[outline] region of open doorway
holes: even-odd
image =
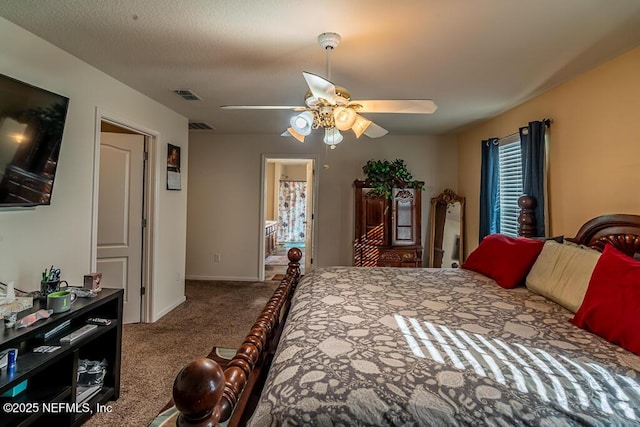
[[[262,223],[265,229],[261,229],[261,280],[279,280],[283,277],[288,265],[287,253],[290,248],[296,247],[302,250],[303,256],[300,264],[302,273],[312,270],[313,264],[314,204],[316,189],[316,183],[314,179],[315,158],[289,158],[264,156],[263,166],[262,193]]]
[[[107,287],[124,289],[124,300],[123,315],[125,323],[134,323],[146,321],[151,308],[149,302],[150,290],[151,246],[150,219],[152,218],[151,201],[153,197],[153,167],[149,163],[149,153],[152,149],[155,136],[147,132],[104,117],[99,115],[99,131],[96,138],[96,178],[94,184],[94,222],[92,242],[92,270],[102,273],[102,286]]]

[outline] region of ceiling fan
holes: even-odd
[[[388,131],[358,113],[366,113],[433,114],[437,108],[436,104],[429,99],[389,100],[352,100],[348,90],[335,84],[330,81],[330,53],[341,41],[340,34],[328,32],[318,35],[319,45],[326,51],[327,63],[327,78],[308,72],[302,72],[303,76],[309,88],[305,95],[305,106],[233,105],[224,105],[219,108],[226,109],[246,110],[253,109],[263,110],[276,109],[288,109],[299,112],[290,119],[290,126],[281,136],[292,136],[301,142],[310,134],[312,130],[322,128],[325,132],[323,142],[333,148],[344,139],[340,132],[351,129],[358,138],[363,134],[371,138],[376,138],[386,135]]]

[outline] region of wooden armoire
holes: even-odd
[[[393,188],[392,199],[372,194],[373,188],[369,187],[366,181],[356,180],[354,184],[355,193],[354,266],[422,267],[421,222],[421,191],[413,188]]]

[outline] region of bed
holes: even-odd
[[[418,269],[329,267],[314,270],[297,283],[299,254],[293,249],[289,271],[243,344],[224,371],[213,360],[204,358],[185,366],[174,383],[174,401],[181,413],[177,425],[210,425],[229,419],[229,425],[271,426],[292,425],[625,425],[640,424],[640,356],[570,323],[575,313],[524,286],[506,289],[485,275],[465,269]],[[640,251],[640,215],[606,215],[587,222],[570,241],[602,251],[608,243],[631,257]]]

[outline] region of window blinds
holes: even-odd
[[[522,194],[522,163],[520,141],[511,141],[505,143],[501,143],[499,147],[499,186],[498,193],[501,207],[500,212],[500,233],[514,237],[517,237],[518,227],[517,221],[519,212],[518,199]]]

